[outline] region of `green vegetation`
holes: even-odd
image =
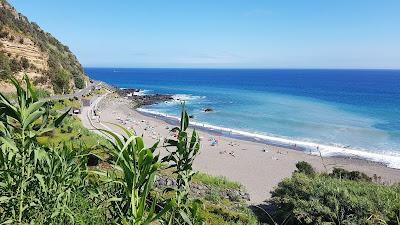
[[[74,78],[74,83],[76,88],[81,89],[83,89],[85,86],[85,82],[83,78],[84,77],[76,76]]]
[[[371,178],[365,174],[358,171],[348,171],[341,168],[334,168],[330,176],[335,178],[348,180],[361,181],[372,181],[372,178]]]
[[[203,207],[200,207],[199,212],[206,224],[217,225],[242,224],[258,224],[257,219],[253,212],[248,207],[245,201],[241,199],[229,199],[223,194],[230,190],[233,193],[239,193],[245,189],[238,183],[227,180],[227,178],[219,176],[214,177],[203,173],[197,172],[192,179],[192,185],[206,186],[209,189],[199,194],[191,193],[191,199],[198,197],[202,202]],[[165,177],[176,179],[177,175],[174,170],[163,165],[160,174]]]
[[[278,185],[277,189],[272,192],[272,202],[278,208],[277,217],[281,220],[288,218],[287,224],[397,224],[397,219],[400,212],[400,186],[396,185],[392,186],[371,182],[371,179],[365,179],[366,175],[358,172],[351,172],[341,169],[337,169],[330,174],[314,174],[310,176],[302,172],[295,172],[291,178],[287,178]]]
[[[242,207],[232,208],[226,207],[227,202],[223,202],[220,204],[209,204],[205,203],[205,209],[200,213],[204,220],[206,224],[215,225],[255,225],[259,223],[253,213],[250,209],[246,207]]]
[[[69,80],[70,82],[70,75],[67,70],[61,69],[57,69],[59,70],[53,71],[51,78],[54,92],[60,94],[68,93],[70,89]]]
[[[66,99],[56,100],[52,101],[54,111],[55,110],[60,110],[64,109],[68,107],[69,108],[80,108],[80,103],[79,99],[75,98],[69,98],[71,99]]]
[[[0,81],[3,80],[4,80],[11,76],[12,74],[10,66],[10,62],[8,58],[4,53],[0,52]]]
[[[21,59],[15,58],[11,58],[3,52],[0,52],[0,80],[4,80],[8,77],[12,76],[13,73],[23,71],[21,70],[30,68],[30,66],[29,61],[24,57],[19,58]]]
[[[117,218],[117,223],[130,224],[149,224],[160,219],[171,207],[169,203],[163,205],[163,209],[156,213],[156,206],[160,203],[155,199],[150,199],[150,192],[153,188],[156,173],[160,167],[159,156],[155,154],[158,142],[149,148],[145,148],[142,138],[134,135],[129,131],[121,127],[125,131],[126,137],[120,138],[115,134],[106,130],[102,130],[114,138],[110,143],[113,147],[110,153],[115,160],[111,162],[114,169],[105,173],[96,172],[104,178],[107,183],[114,183],[121,191],[115,196],[110,199],[114,204],[114,210],[110,210],[110,214]]]
[[[315,175],[315,171],[313,167],[308,163],[304,161],[303,161],[296,163],[296,168],[297,168],[296,172],[301,173],[303,173],[310,176],[314,176]]]
[[[73,221],[73,215],[69,208],[73,195],[83,187],[86,174],[84,150],[67,145],[49,148],[38,144],[35,138],[58,127],[68,112],[57,118],[51,123],[48,119],[49,111],[46,102],[39,100],[28,79],[25,77],[26,86],[24,90],[15,79],[11,79],[17,91],[17,104],[13,105],[4,95],[0,94],[0,141],[1,145],[0,154],[0,213],[0,222],[5,223],[22,224],[31,222],[48,224],[64,221]],[[41,218],[37,218],[39,211]]]
[[[43,89],[36,89],[36,93],[38,98],[40,99],[45,98],[50,96],[50,94],[47,90]]]
[[[165,224],[203,224],[203,218],[200,217],[199,210],[202,205],[201,201],[197,199],[193,201],[189,201],[190,184],[195,173],[192,168],[192,165],[195,158],[199,153],[200,147],[199,139],[196,131],[194,129],[190,137],[188,134],[187,129],[189,125],[189,117],[183,106],[180,123],[180,127],[176,127],[171,130],[174,132],[178,132],[177,140],[173,139],[167,140],[166,148],[169,153],[170,154],[161,160],[169,164],[169,168],[173,168],[176,175],[176,188],[168,188],[164,190],[167,192],[173,192],[172,198],[169,200],[173,208],[167,212],[166,218],[163,220]]]
[[[226,177],[220,176],[213,176],[203,173],[197,172],[193,177],[193,182],[198,183],[203,183],[217,187],[223,188],[226,189],[235,189],[239,190],[243,188],[241,184],[240,183],[228,180]]]
[[[59,145],[67,142],[76,145],[83,145],[88,148],[95,149],[102,145],[106,145],[106,141],[102,137],[95,133],[82,126],[81,121],[76,117],[67,117],[63,123],[52,131],[45,134],[37,138],[38,142],[43,145],[51,146],[55,145]]]
[[[101,95],[106,93],[106,90],[103,88],[99,89],[93,90],[91,92],[83,96],[86,98],[89,98],[97,95]]]

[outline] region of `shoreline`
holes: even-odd
[[[353,158],[369,161],[381,164],[387,167],[400,170],[400,155],[388,155],[355,149],[352,149],[348,147],[341,147],[298,140],[293,140],[286,138],[260,134],[223,127],[222,127],[200,122],[191,122],[191,126],[195,128],[209,133],[213,133],[227,137],[241,140],[245,140],[284,148],[309,154],[326,157]],[[172,123],[179,121],[179,118],[162,113],[152,111],[138,107],[134,109],[143,115],[151,117],[155,116],[160,119],[168,123],[174,124]]]
[[[374,152],[367,149],[361,149],[353,148],[349,145],[345,146],[330,144],[326,144],[305,140],[297,140],[286,137],[275,136],[271,134],[261,134],[251,131],[245,131],[232,128],[222,127],[202,122],[191,121],[191,125],[196,128],[212,134],[213,133],[236,139],[250,141],[294,150],[319,156],[328,157],[353,158],[369,161],[381,164],[389,168],[400,169],[400,154],[388,151],[389,154],[385,154],[380,152]],[[157,112],[142,108],[146,106],[168,101],[180,101],[181,95],[177,94],[161,94],[145,95],[144,90],[133,88],[122,88],[114,87],[118,90],[117,92],[121,98],[126,98],[136,103],[134,109],[140,113],[150,117],[156,116],[165,122],[173,124],[174,122],[179,121],[178,117],[172,116],[165,113]],[[141,94],[139,95],[134,95],[129,97],[125,97],[127,93],[134,93],[136,92]]]
[[[216,137],[204,130],[199,129],[198,132],[201,139],[201,154],[196,158],[193,169],[216,176],[224,176],[231,180],[241,183],[246,189],[250,195],[251,200],[250,204],[261,204],[270,198],[270,193],[276,186],[281,181],[285,178],[291,176],[292,172],[296,169],[295,164],[300,161],[308,161],[317,171],[324,172],[331,170],[334,167],[343,168],[349,170],[357,170],[363,172],[372,177],[375,173],[385,183],[391,184],[400,182],[400,170],[387,167],[381,163],[350,157],[322,157],[308,154],[302,151],[256,142],[249,140],[236,139],[232,137],[220,136]],[[169,129],[177,125],[172,122],[169,123],[161,118],[153,115],[146,115],[136,110],[132,101],[118,97],[111,97],[101,100],[99,111],[102,122],[113,122],[135,130],[137,134],[143,136],[147,145],[170,136]],[[212,145],[210,140],[214,138],[218,138],[218,144]],[[165,149],[159,148],[160,154],[165,154]],[[113,131],[118,131],[117,127],[112,127]]]

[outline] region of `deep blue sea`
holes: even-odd
[[[180,109],[179,100],[185,100],[190,114],[194,116],[194,122],[215,128],[228,129],[246,135],[254,134],[258,139],[269,139],[278,142],[296,143],[311,148],[317,146],[325,154],[341,154],[354,155],[384,162],[393,167],[400,167],[400,70],[356,70],[248,69],[125,69],[85,68],[91,78],[104,81],[121,88],[141,88],[148,94],[157,93],[175,94],[176,101],[162,103],[144,108],[147,112],[178,116]],[[211,108],[215,111],[208,113],[204,112],[204,108]]]

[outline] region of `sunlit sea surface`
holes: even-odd
[[[121,88],[141,88],[145,94],[159,93],[174,94],[175,101],[166,102],[144,107],[141,111],[172,117],[179,116],[180,100],[185,100],[190,114],[193,115],[195,124],[212,129],[218,129],[280,144],[297,145],[313,151],[317,150],[326,155],[350,155],[383,162],[392,167],[400,168],[400,70],[294,70],[272,69],[143,69],[85,68],[91,78],[104,81]],[[204,112],[204,108],[211,108],[214,112]]]

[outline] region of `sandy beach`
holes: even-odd
[[[201,153],[197,158],[194,165],[196,170],[213,175],[224,176],[231,180],[239,182],[244,185],[251,198],[250,204],[261,204],[270,197],[270,193],[281,180],[291,175],[295,169],[295,164],[299,161],[306,161],[313,165],[317,170],[322,171],[330,170],[334,167],[338,167],[350,170],[358,170],[372,176],[375,174],[381,177],[382,182],[391,183],[400,182],[400,170],[389,168],[382,164],[358,159],[335,157],[321,157],[290,149],[283,148],[250,141],[242,140],[216,135],[210,132],[198,131],[201,138]],[[168,131],[177,124],[172,125],[158,117],[145,115],[135,110],[132,102],[128,100],[112,95],[109,95],[103,98],[95,100],[94,103],[98,109],[99,120],[93,120],[90,125],[87,114],[88,108],[82,111],[81,117],[85,125],[89,127],[94,126],[98,128],[112,129],[114,131],[119,130],[114,126],[106,122],[117,123],[131,129],[135,130],[138,135],[144,135],[145,144],[149,146],[158,140],[162,140],[173,135]],[[161,154],[165,154],[165,149],[159,148]],[[212,143],[216,139],[218,143]]]

